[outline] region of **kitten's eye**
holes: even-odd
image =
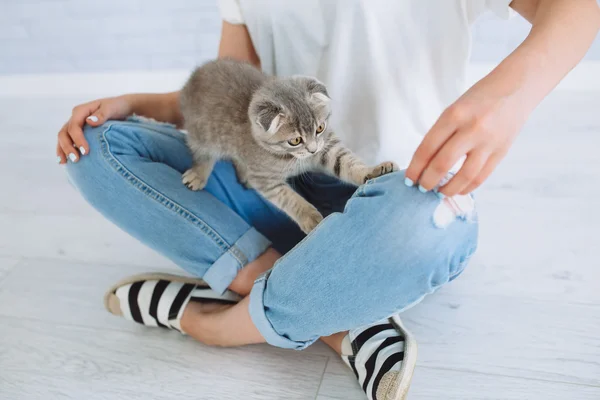
[[[326,126],[324,121],[323,123],[321,123],[318,127],[316,131],[316,134],[318,134],[322,133],[325,129]]]
[[[292,146],[297,146],[301,144],[302,142],[302,137],[296,137],[296,138],[289,140],[288,143]]]

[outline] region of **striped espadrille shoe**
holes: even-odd
[[[200,279],[159,273],[148,273],[129,277],[112,286],[105,294],[104,303],[107,310],[113,314],[147,326],[159,327],[177,330],[182,333],[180,322],[185,308],[189,301],[201,301],[233,304],[239,302],[241,297],[234,292],[228,291],[221,295],[210,289],[206,283]]]
[[[417,345],[415,339],[403,326],[398,316],[394,316],[386,320],[367,326],[351,330],[344,340],[342,346],[342,358],[353,371],[357,378],[360,385],[370,400],[400,400],[405,399],[411,382],[417,356]]]

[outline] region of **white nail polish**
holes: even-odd
[[[80,148],[79,146],[79,150],[81,154],[81,155],[85,155],[86,153],[86,151],[84,147],[82,145]]]
[[[74,153],[70,153],[69,156],[68,156],[71,161],[71,162],[75,162],[77,161],[77,157]]]
[[[91,117],[90,115],[87,119],[93,122],[98,122],[98,117],[97,117],[93,115]]]
[[[57,160],[56,158],[58,164],[60,164],[62,160],[63,159],[59,156],[57,156]]]

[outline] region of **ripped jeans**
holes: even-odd
[[[246,189],[238,183],[232,165],[227,162],[218,162],[204,191],[192,192],[181,183],[181,174],[191,166],[192,160],[185,144],[185,135],[169,125],[131,120],[127,121],[110,121],[97,128],[85,127],[85,134],[90,146],[90,153],[67,167],[71,181],[89,203],[115,224],[147,245],[169,258],[188,272],[202,278],[216,291],[223,292],[241,268],[258,257],[270,246],[285,254],[272,269],[257,279],[250,294],[250,313],[253,321],[267,342],[278,347],[303,349],[320,337],[373,323],[414,305],[424,297],[460,274],[476,248],[478,229],[476,214],[470,197],[461,203],[450,199],[441,200],[433,193],[422,193],[414,187],[405,186],[403,172],[378,177],[357,188],[320,174],[311,174],[294,180],[291,185],[326,216],[325,220],[306,237],[290,219],[254,191]]]

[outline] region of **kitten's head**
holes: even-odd
[[[310,157],[323,149],[329,136],[328,121],[330,114],[329,99],[325,86],[314,78],[296,76],[288,78],[276,78],[270,80],[254,94],[249,109],[249,117],[252,124],[252,130],[255,138],[262,147],[276,154],[289,154],[299,159]]]

